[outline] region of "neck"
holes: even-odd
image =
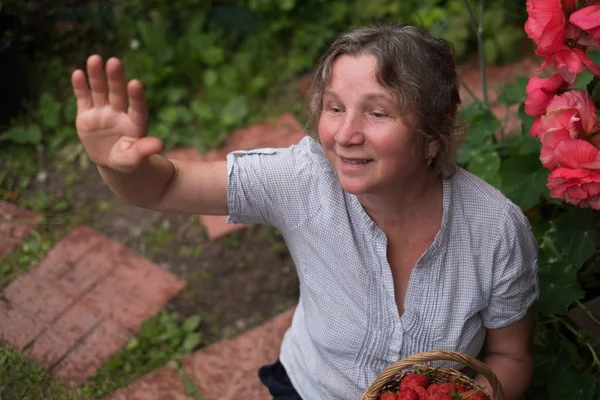
[[[385,232],[392,230],[397,227],[405,227],[411,222],[421,220],[429,214],[442,210],[443,190],[442,180],[440,176],[428,172],[425,176],[413,179],[408,183],[399,184],[387,192],[366,194],[357,196],[358,200],[374,222]]]

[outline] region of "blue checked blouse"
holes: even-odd
[[[413,269],[406,293],[404,314],[400,316],[395,302],[392,276],[386,256],[387,237],[369,217],[355,196],[344,192],[320,145],[310,137],[305,137],[301,142],[288,148],[233,152],[228,155],[228,192],[229,220],[235,223],[260,223],[272,225],[281,230],[296,265],[300,284],[300,297],[291,326],[284,336],[280,358],[296,390],[305,400],[357,400],[382,370],[397,360],[417,352],[444,349],[455,350],[477,357],[485,340],[485,328],[499,328],[521,319],[539,295],[537,271],[537,246],[526,218],[520,210],[497,190],[472,174],[460,169],[443,184],[443,217],[441,227],[433,243],[420,258]]]

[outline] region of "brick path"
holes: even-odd
[[[40,363],[55,376],[75,386],[82,384],[117,350],[123,346],[144,320],[166,305],[168,301],[183,289],[184,282],[153,264],[143,257],[87,227],[79,227],[58,243],[37,266],[20,276],[3,290],[0,301],[0,339]]]

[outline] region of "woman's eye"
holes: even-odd
[[[340,113],[342,110],[340,108],[336,107],[332,107],[330,108],[333,113]]]
[[[380,112],[374,112],[373,111],[372,116],[379,119],[380,118],[384,118],[386,115]]]

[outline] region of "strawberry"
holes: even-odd
[[[465,391],[465,388],[457,384],[453,384],[448,383],[444,384],[433,384],[429,386],[428,391],[429,394],[436,394],[438,393],[450,395],[457,393],[461,393]]]
[[[396,400],[419,400],[419,397],[415,390],[411,388],[402,388],[398,393]]]
[[[423,387],[418,386],[414,388],[413,388],[419,397],[419,400],[429,400],[429,397],[427,389]]]
[[[427,400],[454,400],[452,396],[450,394],[440,393],[434,393],[432,394],[428,394]]]
[[[471,400],[490,400],[489,396],[484,392],[480,390],[476,389],[475,389],[462,393],[462,398],[466,400],[466,399]]]
[[[428,386],[429,382],[428,378],[422,374],[415,373],[407,375],[403,378],[400,384],[401,389],[406,387],[410,388],[421,387],[425,388]]]
[[[397,395],[396,393],[388,392],[383,392],[385,393],[381,393],[379,397],[379,400],[396,400]]]

